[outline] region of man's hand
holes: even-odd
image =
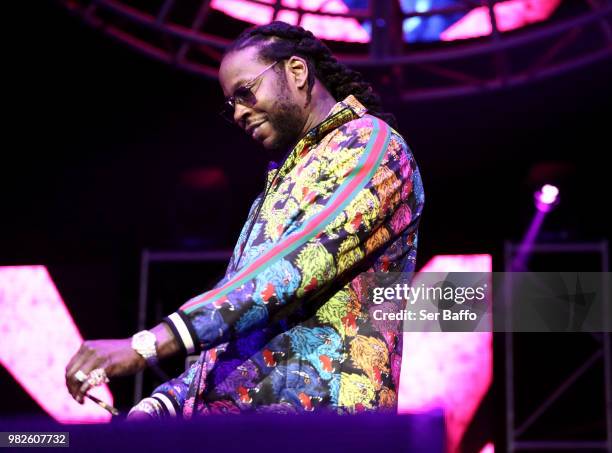
[[[86,382],[79,382],[74,375],[80,370],[86,375],[96,368],[103,368],[108,378],[134,374],[145,369],[147,364],[145,359],[131,347],[131,338],[126,339],[84,341],[79,350],[72,358],[66,367],[66,384],[70,393],[79,403],[83,404],[85,394],[89,389],[90,385]],[[161,323],[150,330],[157,338],[156,348],[159,360],[175,355],[180,351],[180,347],[171,330],[166,323]]]
[[[89,389],[90,385],[86,382],[79,382],[74,375],[80,370],[86,375],[96,368],[104,369],[108,378],[118,376],[134,374],[146,368],[146,360],[131,347],[131,338],[126,339],[120,339],[85,341],[66,367],[66,384],[70,393],[79,403],[83,404],[85,394]]]

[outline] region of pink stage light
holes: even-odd
[[[349,13],[349,9],[343,1],[339,0],[282,0],[281,4],[288,8],[300,8],[304,10],[316,12],[318,14],[303,14],[298,24],[299,17],[297,12],[288,10],[280,10],[275,18],[273,6],[277,0],[263,0],[256,2],[241,0],[212,0],[211,7],[239,20],[258,25],[268,24],[274,20],[279,20],[294,25],[300,25],[320,38],[330,40],[365,43],[370,41],[369,34],[356,19],[331,16],[327,16],[323,13]],[[271,4],[269,6],[261,3]]]
[[[13,267],[0,267],[0,329],[2,340],[0,344],[0,362],[26,391],[48,414],[61,423],[85,423],[108,422],[112,416],[103,409],[86,398],[83,405],[78,404],[68,393],[65,383],[65,367],[82,342],[82,338],[51,278],[45,266],[15,266]],[[114,400],[107,386],[102,386],[91,390],[91,394],[112,405]]]
[[[492,268],[492,256],[488,254],[474,254],[472,255],[437,255],[432,258],[421,268],[419,272],[491,272]]]
[[[398,413],[418,413],[441,407],[444,411],[447,431],[447,452],[455,452],[464,433],[480,403],[490,386],[492,379],[492,332],[405,332],[403,340],[403,350],[398,407]],[[492,256],[487,254],[475,255],[438,255],[431,259],[414,277],[413,286],[419,286],[419,274],[425,272],[492,272]]]
[[[497,27],[501,32],[517,29],[534,23],[543,21],[549,18],[560,3],[560,0],[511,0],[494,4],[494,10]],[[454,24],[441,33],[440,40],[449,41],[472,38],[490,35],[492,31],[488,6],[481,6],[475,8]]]
[[[489,442],[481,449],[480,453],[493,453],[495,452],[493,444]]]

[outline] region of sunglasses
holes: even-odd
[[[237,103],[249,107],[253,107],[257,101],[253,88],[260,77],[267,71],[277,64],[280,60],[279,59],[265,68],[258,74],[246,83],[235,90],[232,96],[228,96],[225,100],[221,111],[219,112],[221,116],[231,124],[235,123],[234,119],[235,107]]]

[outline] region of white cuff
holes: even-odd
[[[162,393],[156,393],[151,396],[154,398],[156,398],[163,403],[163,404],[167,410],[170,416],[175,417],[177,416],[176,410],[172,402],[168,396]]]
[[[175,312],[168,316],[167,318],[174,326],[177,333],[179,334],[180,340],[184,346],[188,354],[192,354],[195,350],[195,346],[191,335],[187,326],[184,321],[179,314]]]

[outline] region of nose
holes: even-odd
[[[234,114],[233,118],[235,122],[244,128],[246,124],[246,120],[251,110],[250,108],[239,103],[235,103]]]

